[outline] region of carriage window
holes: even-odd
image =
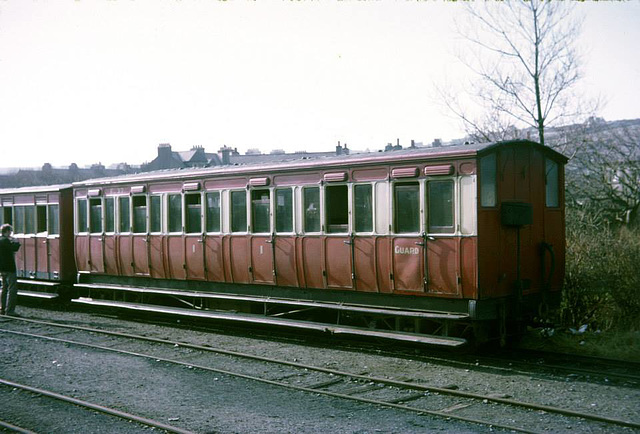
[[[47,209],[46,205],[37,206],[36,211],[37,220],[36,225],[36,229],[37,233],[42,233],[47,231]]]
[[[429,223],[428,228],[428,233],[454,233],[454,184],[453,180],[444,180],[442,181],[431,181],[427,183],[428,191],[428,219]]]
[[[246,200],[247,200],[245,191],[231,191],[231,226],[232,232],[247,232],[247,217]]]
[[[327,233],[344,233],[348,232],[348,187],[345,185],[340,185],[338,186],[328,186],[325,191],[326,195],[325,209],[327,222]]]
[[[17,233],[24,233],[25,208],[21,206],[16,206],[14,209],[14,215],[15,221],[13,227],[14,225],[14,232]]]
[[[161,196],[150,196],[150,213],[149,211],[150,219],[150,232],[158,233],[162,231],[161,220],[162,213],[161,206]]]
[[[410,184],[397,184],[394,188],[394,221],[396,233],[415,233],[420,231],[420,188],[418,183],[412,183]]]
[[[168,228],[169,232],[182,232],[182,196],[179,194],[173,194],[168,196]]]
[[[25,233],[28,234],[34,234],[35,232],[35,206],[28,206],[26,207],[25,208]]]
[[[480,163],[480,168],[481,182],[480,186],[481,202],[481,206],[486,207],[493,207],[497,205],[496,188],[496,154],[491,154],[481,158]]]
[[[59,205],[48,205],[48,226],[47,228],[49,235],[55,235],[59,234]]]
[[[355,216],[355,232],[373,232],[373,219],[372,196],[372,185],[368,184],[366,185],[354,185],[354,192]]]
[[[293,232],[293,194],[291,189],[277,189],[276,192],[275,216],[276,226],[276,232]]]
[[[198,194],[189,194],[185,195],[186,219],[186,233],[198,233],[202,232],[202,217],[201,196],[198,192]]]
[[[135,196],[132,198],[133,208],[133,233],[147,233],[147,205],[146,196]]]
[[[118,202],[119,208],[119,232],[123,233],[130,232],[131,228],[130,217],[130,197],[119,197],[119,204]]]
[[[545,202],[547,207],[559,207],[559,188],[558,164],[552,160],[546,159],[545,181],[546,185],[546,198]]]
[[[2,207],[0,207],[0,225],[4,224],[5,223],[4,218],[6,208]]]
[[[77,232],[81,233],[84,232],[88,232],[87,208],[87,199],[77,199]]]
[[[111,233],[115,232],[115,199],[112,197],[106,197],[105,200],[105,232],[109,232]]]
[[[3,219],[2,223],[5,224],[11,224],[13,223],[12,212],[12,207],[3,207],[2,218]]]
[[[220,218],[221,214],[220,193],[218,192],[206,193],[206,228],[207,232],[220,232]]]
[[[252,232],[257,233],[266,233],[270,232],[270,190],[253,190],[251,193],[252,227]]]
[[[89,204],[89,217],[90,233],[102,233],[102,199],[90,199]]]
[[[320,196],[319,187],[303,188],[304,204],[304,228],[305,232],[320,232]]]

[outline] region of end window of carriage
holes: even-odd
[[[558,163],[550,159],[545,159],[545,203],[546,207],[554,208],[559,207],[559,168]]]
[[[47,206],[48,219],[47,217],[47,229],[48,235],[59,235],[59,204],[51,204]]]
[[[497,198],[496,177],[497,171],[496,154],[492,153],[481,158],[480,161],[480,203],[482,207],[495,207],[497,204]]]

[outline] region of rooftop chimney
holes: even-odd
[[[340,141],[338,141],[338,145],[336,147],[336,155],[342,155],[343,151],[343,149],[340,143]]]
[[[168,158],[171,154],[171,145],[167,143],[165,144],[159,144],[158,147],[158,157],[161,158]]]
[[[221,147],[219,151],[221,155],[222,165],[227,165],[231,164],[230,161],[230,157],[231,153],[233,150],[225,145],[225,146]]]

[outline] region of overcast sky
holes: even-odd
[[[464,136],[461,125],[433,101],[433,85],[458,78],[463,68],[454,54],[457,43],[452,20],[463,11],[463,2],[382,0],[378,1],[198,0],[0,0],[0,167],[38,167],[47,162],[57,166],[127,162],[135,165],[155,158],[159,143],[170,143],[176,152],[202,145],[210,153],[226,144],[243,152],[252,147],[269,153],[273,149],[319,151],[332,150],[339,140],[353,149],[378,149],[399,138],[403,146],[413,140],[429,143],[438,137],[446,141]],[[640,2],[580,2],[573,5],[586,18],[580,44],[586,53],[583,93],[604,96],[608,102],[600,114],[607,120],[639,118],[640,74]]]

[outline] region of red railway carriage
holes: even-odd
[[[46,298],[54,298],[59,295],[61,286],[70,287],[75,280],[76,272],[73,250],[73,195],[71,185],[59,185],[55,186],[29,187],[0,190],[0,224],[7,223],[14,227],[14,236],[22,245],[16,256],[16,261],[19,291],[19,295]]]
[[[464,337],[501,324],[501,331],[510,318],[518,318],[557,297],[563,281],[564,247],[563,168],[567,158],[530,140],[361,154],[311,160],[299,159],[261,166],[240,166],[159,172],[74,183],[75,215],[75,252],[80,281],[76,286],[83,295],[77,302],[174,313],[329,330],[335,333],[365,334],[454,346],[464,343]]]

